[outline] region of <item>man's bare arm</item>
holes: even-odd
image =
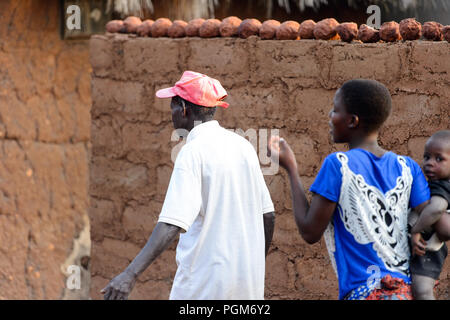
[[[275,216],[274,212],[268,212],[270,213],[265,213],[263,216],[264,223],[265,243],[265,255],[267,256],[269,249],[273,236],[275,220]]]
[[[161,253],[167,249],[167,248],[179,234],[181,230],[180,227],[161,222],[158,222],[146,244],[144,247],[126,269],[120,274],[110,281],[108,285],[100,291],[104,294],[104,300],[123,300],[127,299],[133,288],[137,278]]]

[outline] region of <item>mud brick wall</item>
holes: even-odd
[[[0,1],[0,98],[0,299],[41,299],[88,298],[89,282],[89,221],[87,213],[88,205],[88,147],[90,136],[90,69],[87,41],[63,41],[59,39],[58,1],[29,0],[13,1]],[[81,261],[86,267],[81,273],[82,289],[71,292],[65,291],[67,265],[78,264],[81,268]]]
[[[217,119],[225,128],[242,129],[278,128],[297,154],[300,172],[305,186],[309,188],[325,156],[332,152],[345,149],[345,145],[331,145],[328,131],[328,115],[336,89],[346,80],[359,77],[376,79],[387,85],[393,97],[393,113],[379,135],[382,147],[411,156],[420,163],[425,141],[435,131],[449,127],[450,103],[450,44],[445,42],[413,42],[390,44],[349,44],[311,40],[293,41],[262,41],[252,37],[246,40],[229,38],[206,39],[188,38],[174,40],[165,38],[137,38],[125,35],[103,35],[90,38],[90,57],[93,68],[92,83],[92,157],[90,165],[90,177],[92,256],[92,298],[100,299],[99,290],[115,275],[123,270],[144,245],[157,221],[172,170],[171,151],[176,142],[171,142],[172,127],[169,100],[155,99],[155,90],[174,84],[185,69],[198,71],[219,79],[228,91],[230,108],[217,110]],[[291,210],[290,190],[284,173],[265,177],[275,205],[277,216],[273,244],[267,258],[266,299],[337,299],[337,283],[323,240],[312,246],[306,244],[297,233]],[[167,299],[175,271],[175,243],[139,279],[130,299]],[[438,288],[439,299],[450,299],[450,265],[448,260]]]

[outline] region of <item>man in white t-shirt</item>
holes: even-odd
[[[185,129],[189,131],[184,145],[177,156],[164,203],[156,226],[146,245],[126,269],[112,280],[102,291],[105,299],[127,299],[138,277],[167,247],[180,234],[176,253],[177,269],[169,299],[264,299],[265,256],[271,243],[274,226],[274,207],[262,174],[257,155],[252,145],[244,138],[222,127],[213,118],[217,106],[227,108],[228,104],[222,101],[227,95],[220,82],[200,73],[186,71],[174,87],[160,90],[155,94],[161,98],[172,98],[171,105],[173,125],[177,129]]]

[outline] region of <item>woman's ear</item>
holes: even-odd
[[[359,117],[357,115],[353,114],[351,114],[350,117],[350,119],[348,127],[351,128],[357,128],[359,124]]]

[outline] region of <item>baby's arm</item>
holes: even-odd
[[[443,197],[435,195],[431,197],[430,202],[423,210],[420,215],[416,223],[413,227],[411,231],[412,234],[421,232],[430,227],[440,219],[443,213],[447,209],[448,203]]]

